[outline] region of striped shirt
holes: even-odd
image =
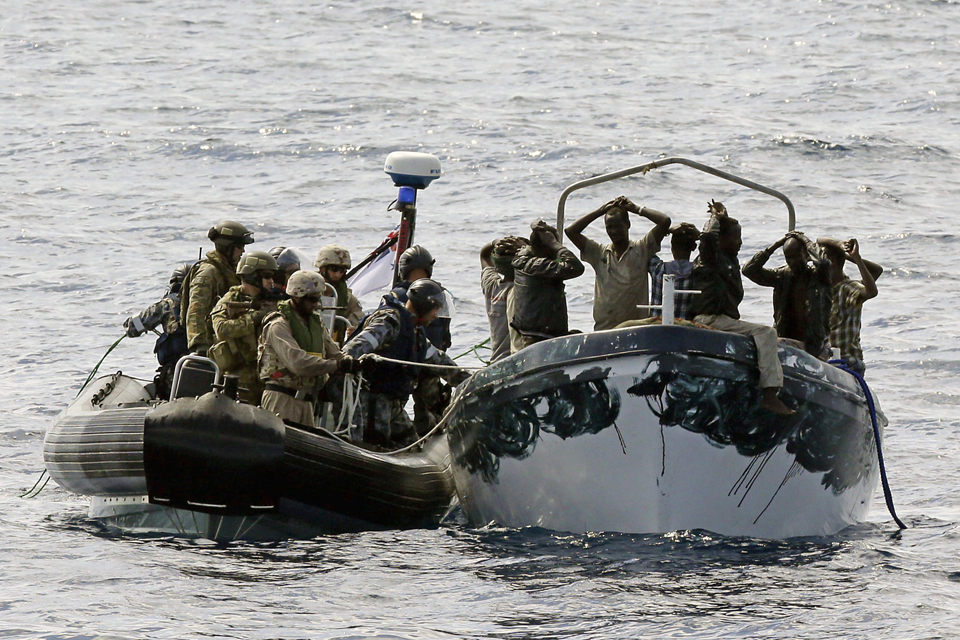
[[[845,276],[841,281],[833,286],[833,292],[830,320],[830,346],[839,348],[841,357],[853,356],[860,360],[864,360],[860,342],[862,307],[866,290],[862,282],[853,280]]]
[[[673,260],[665,263],[658,255],[654,255],[650,258],[649,271],[651,279],[651,305],[662,305],[663,291],[663,274],[670,274],[675,276],[674,284],[676,290],[684,290],[691,289],[693,263],[688,260]],[[676,295],[675,300],[674,317],[692,321],[695,316],[692,310],[692,294]],[[661,317],[663,312],[659,309],[651,309],[650,316]]]

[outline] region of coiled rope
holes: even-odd
[[[343,392],[342,397],[341,410],[335,426],[335,430],[330,433],[337,436],[347,436],[352,439],[352,437],[350,433],[353,425],[353,419],[360,402],[360,391],[363,381],[362,373],[356,374],[348,374],[343,377]]]
[[[908,528],[898,517],[895,511],[892,495],[888,481],[882,452],[881,437],[878,424],[874,399],[863,376],[847,366],[843,360],[831,360],[830,363],[854,376],[860,385],[865,394],[871,418],[877,449],[877,453],[883,491],[886,504],[890,514],[901,530]]]
[[[360,399],[360,388],[363,380],[362,375],[344,375],[344,387],[342,408],[334,431],[329,432],[339,437],[349,434],[353,421],[353,417],[359,405]],[[476,371],[486,367],[479,366],[444,365],[412,362],[385,357],[377,354],[368,354],[362,357],[380,363],[390,363],[407,366],[438,370],[457,371]],[[420,446],[444,427],[451,413],[452,404],[432,429],[427,433],[414,442],[400,449],[388,452],[383,455],[397,455]],[[485,344],[481,343],[461,355],[465,355]]]

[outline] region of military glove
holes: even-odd
[[[357,364],[359,365],[359,369],[365,374],[372,374],[378,367],[377,357],[373,354],[365,354],[358,359]]]
[[[338,372],[346,374],[353,374],[360,370],[359,361],[351,356],[344,356],[338,363]]]
[[[138,317],[129,317],[124,321],[123,326],[126,332],[126,337],[137,337],[145,333],[146,329]]]

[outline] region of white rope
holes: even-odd
[[[343,377],[343,391],[340,416],[337,421],[336,428],[332,433],[335,435],[345,435],[349,436],[353,423],[354,416],[359,406],[360,400],[360,390],[363,380],[362,373],[356,374],[348,374]]]
[[[400,449],[388,452],[384,454],[391,456],[400,454],[419,446],[434,435],[439,430],[445,428],[447,420],[451,414],[453,406],[453,403],[451,402],[444,414],[433,429],[413,443]]]
[[[371,357],[377,361],[387,362],[400,365],[432,369],[451,370],[480,370],[487,367],[481,366],[470,366],[446,365],[412,362],[385,357],[377,354],[372,354],[365,357]]]

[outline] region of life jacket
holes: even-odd
[[[301,377],[284,368],[274,349],[264,341],[269,326],[286,321],[291,324],[291,332],[300,347],[308,352],[321,354],[325,357],[333,357],[324,350],[324,336],[329,332],[317,313],[312,315],[306,328],[310,335],[310,344],[303,344],[292,327],[291,314],[295,313],[289,301],[280,302],[278,311],[270,314],[264,320],[258,355],[258,373],[260,380],[277,384],[293,390],[314,389],[323,385],[329,376],[321,376]]]
[[[395,311],[400,321],[400,333],[392,342],[376,351],[379,356],[408,362],[421,363],[425,359],[427,347],[427,339],[423,329],[414,325],[414,317],[395,296],[385,295],[379,309],[389,308]],[[419,369],[391,363],[381,363],[372,374],[365,375],[371,392],[385,395],[404,400],[413,392],[419,371]],[[358,326],[355,335],[360,333],[372,314],[367,314]]]

